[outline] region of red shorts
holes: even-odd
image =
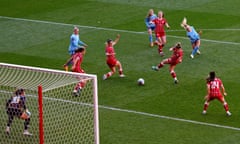
[[[215,96],[211,96],[211,94],[208,101],[212,101],[212,100],[216,99],[222,102],[223,102],[223,96],[221,95]]]
[[[173,66],[178,64],[179,62],[179,61],[172,58],[168,58],[167,62],[168,60],[168,64],[169,64]]]
[[[75,72],[80,73],[85,73],[85,71],[84,70],[80,68],[77,68],[71,71]]]
[[[157,38],[166,36],[165,32],[155,32],[155,34]]]
[[[108,58],[106,62],[109,67],[113,67],[116,66],[117,60],[118,59],[110,58],[109,59]]]

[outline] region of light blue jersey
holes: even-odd
[[[79,35],[73,34],[72,34],[70,38],[69,53],[71,55],[73,55],[74,54],[76,49],[80,46],[86,45],[85,44],[85,43],[81,41]]]
[[[200,39],[200,37],[198,33],[196,31],[193,26],[189,27],[191,28],[191,30],[189,33],[187,30],[187,35],[190,39],[191,43],[195,43],[196,41]]]
[[[145,18],[145,22],[146,26],[149,30],[150,27],[153,31],[155,28],[155,24],[150,22],[158,17],[154,14],[152,16],[148,17]]]

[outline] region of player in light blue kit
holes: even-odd
[[[193,57],[197,54],[200,54],[199,47],[200,49],[200,37],[201,31],[198,32],[200,33],[196,32],[196,31],[193,26],[188,25],[187,23],[187,19],[185,18],[184,18],[181,24],[181,26],[188,32],[186,33],[189,38],[192,45],[192,49],[193,49],[191,54],[190,57],[191,58],[195,58]]]
[[[148,31],[150,46],[153,47],[154,45],[152,34],[152,32],[153,32],[155,28],[155,24],[151,22],[153,21],[152,20],[156,19],[157,17],[155,13],[154,15],[154,10],[152,9],[150,9],[145,19],[145,23]]]
[[[75,26],[74,29],[73,33],[70,38],[70,43],[68,51],[71,56],[71,58],[64,64],[64,68],[67,72],[68,71],[68,67],[71,63],[72,65],[72,55],[76,52],[74,51],[80,47],[84,47],[85,49],[88,45],[81,41],[79,35],[79,31],[78,27]]]

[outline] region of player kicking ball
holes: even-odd
[[[169,58],[167,58],[163,60],[156,66],[152,66],[152,69],[156,71],[157,71],[161,68],[166,64],[167,64],[171,65],[169,66],[169,70],[171,75],[174,80],[174,83],[177,84],[178,82],[177,76],[174,70],[177,64],[181,63],[183,58],[183,52],[182,47],[180,42],[177,43],[172,47],[168,50],[173,52],[171,57]]]

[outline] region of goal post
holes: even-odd
[[[3,110],[5,107],[6,100],[13,96],[16,89],[21,88],[25,90],[26,102],[27,107],[31,113],[29,132],[33,134],[30,138],[23,135],[23,129],[24,121],[15,117],[10,128],[10,134],[6,135],[4,132],[0,133],[1,138],[0,143],[8,144],[9,143],[37,143],[41,144],[46,143],[50,144],[67,143],[95,144],[99,144],[99,127],[98,104],[98,99],[97,76],[90,74],[83,74],[43,68],[18,65],[4,63],[0,63],[0,104]],[[5,131],[8,119],[8,114],[4,110],[1,111],[0,124],[0,130]],[[73,95],[73,90],[76,84],[81,81],[85,81],[85,86],[83,87],[79,96]]]
[[[42,87],[40,84],[38,87],[38,109],[39,107],[38,111],[39,115],[38,118],[39,116],[39,144],[44,144],[44,132],[43,127],[44,129],[43,122],[43,102],[42,98],[43,100],[42,91]]]

